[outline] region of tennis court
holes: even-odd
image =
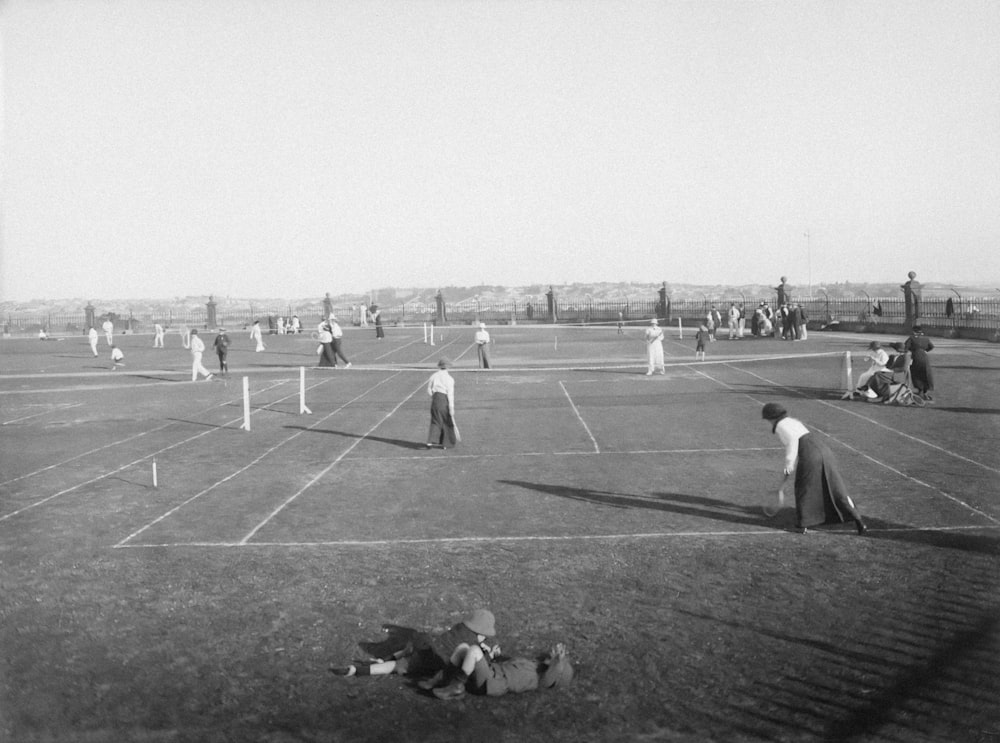
[[[146,335],[121,337],[127,367],[113,373],[104,352],[94,359],[85,339],[2,341],[0,523],[5,586],[2,732],[14,740],[532,740],[988,740],[1000,733],[997,677],[1000,456],[1000,346],[935,337],[936,402],[922,409],[842,401],[847,353],[857,376],[867,336],[813,332],[805,343],[750,339],[710,343],[706,361],[695,363],[691,329],[668,328],[665,375],[645,376],[643,327],[491,327],[493,370],[478,370],[469,327],[423,328],[389,328],[383,342],[361,329],[346,330],[345,347],[352,369],[316,369],[315,341],[305,336],[268,336],[263,354],[235,332],[228,379],[190,383],[190,358],[175,336],[157,350]],[[448,625],[479,605],[494,610],[504,650],[529,655],[565,641],[579,672],[573,686],[553,692],[443,704],[394,677],[382,680],[332,678],[326,666],[357,656],[356,642],[377,637],[383,621],[425,628]],[[871,532],[858,538],[849,524],[796,535],[791,508],[767,519],[760,507],[778,483],[782,450],[759,413],[768,401],[780,402],[826,440],[840,460]],[[461,443],[455,450],[426,450],[427,379],[442,356],[452,360]],[[249,378],[249,410],[244,409],[242,377]]]

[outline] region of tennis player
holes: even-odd
[[[801,421],[788,417],[787,411],[779,404],[771,402],[763,405],[762,418],[772,425],[772,432],[778,436],[785,448],[784,475],[786,479],[794,474],[795,492],[796,528],[802,533],[806,533],[808,528],[824,524],[843,523],[849,518],[853,520],[858,534],[865,534],[867,527],[849,495],[835,459],[828,447],[808,430]]]
[[[426,445],[428,449],[453,447],[457,444],[457,439],[454,421],[454,380],[447,371],[449,364],[444,358],[438,361],[438,370],[429,378],[427,390],[432,399],[431,404],[431,420]]]

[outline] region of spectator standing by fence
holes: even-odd
[[[916,274],[913,270],[908,273],[908,281],[900,286],[904,294],[906,328],[911,330],[920,317],[921,305],[921,284],[916,279]]]

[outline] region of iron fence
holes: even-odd
[[[575,323],[644,323],[654,316],[672,324],[695,326],[702,322],[714,305],[725,319],[731,305],[742,306],[748,318],[762,302],[774,308],[774,296],[753,297],[742,294],[667,301],[666,308],[657,300],[602,300],[566,298],[558,301],[554,319],[546,304],[526,300],[497,302],[468,300],[445,305],[444,322],[450,324]],[[209,329],[209,308],[134,312],[108,309],[94,311],[94,324],[98,327],[110,317],[119,333],[151,333],[156,322],[169,329],[198,328],[211,330],[221,326],[231,329],[247,328],[259,319],[266,332],[279,332],[279,317],[284,325],[297,315],[303,330],[309,333],[326,314],[325,306],[321,302],[303,307],[248,306],[215,308],[215,321]],[[798,300],[812,327],[839,325],[858,329],[901,326],[905,323],[905,303],[902,297],[834,298],[823,296]],[[925,328],[981,335],[1000,332],[1000,297],[956,297],[925,297],[920,304],[919,321]],[[56,335],[83,335],[88,331],[86,311],[71,313],[9,313],[3,319],[3,333],[7,336],[36,336],[41,329]],[[381,306],[382,323],[390,327],[439,322],[437,307],[418,302]],[[359,305],[331,305],[342,325],[362,325]]]

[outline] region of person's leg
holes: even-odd
[[[451,699],[464,696],[469,679],[475,675],[477,687],[485,684],[489,673],[489,668],[484,655],[480,647],[463,643],[456,648],[451,657],[451,665],[454,670],[448,685],[433,690],[434,695],[440,699]]]
[[[349,677],[354,676],[366,676],[370,675],[374,676],[391,674],[397,670],[397,661],[384,661],[367,664],[365,663],[360,663],[343,666],[331,666],[330,671],[336,675],[340,675]]]

